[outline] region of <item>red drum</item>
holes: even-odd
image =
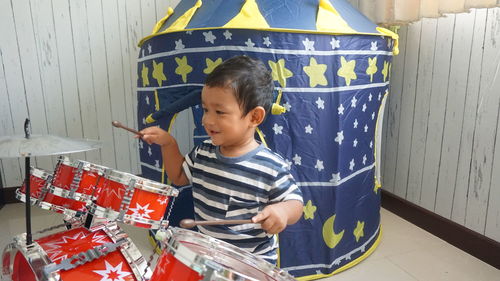
[[[26,246],[26,234],[17,235],[11,244],[7,245],[3,253],[2,260],[3,268],[2,272],[3,278],[14,281],[65,280],[63,281],[78,280],[93,281],[108,280],[121,281],[148,280],[152,274],[144,258],[128,236],[114,222],[109,224],[96,226],[88,230],[84,227],[80,227],[50,235],[35,240],[31,246]]]
[[[60,157],[54,173],[54,177],[50,186],[49,187],[49,192],[55,195],[69,199],[85,202],[92,200],[94,195],[97,195],[99,190],[98,185],[102,176],[108,168],[80,160],[72,162],[66,157]]]
[[[90,205],[89,213],[102,218],[121,221],[128,224],[146,228],[156,229],[168,226],[168,220],[164,219],[164,215],[170,198],[178,196],[178,191],[173,187],[119,171],[110,170],[106,172],[100,191],[95,202]]]
[[[79,216],[85,212],[86,212],[86,203],[83,202],[65,198],[49,193],[49,186],[52,179],[52,175],[46,171],[37,168],[31,167],[30,184],[31,204],[39,207],[43,209],[50,210],[70,216]],[[23,186],[16,190],[16,198],[25,203],[25,183]]]
[[[278,268],[262,259],[257,257],[250,253],[227,243],[200,233],[184,229],[176,228],[170,228],[166,230],[167,238],[163,241],[166,245],[165,249],[160,257],[152,275],[150,281],[159,281],[163,280],[176,281],[223,280],[231,281],[234,280],[253,280],[258,281],[271,280],[286,281],[295,279],[285,271]]]

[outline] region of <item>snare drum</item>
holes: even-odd
[[[285,271],[280,269],[260,258],[259,258],[248,252],[225,242],[200,233],[184,229],[176,228],[169,228],[167,231],[167,238],[163,241],[166,245],[165,249],[160,257],[152,275],[150,281],[158,281],[162,280],[177,281],[220,280],[232,281],[235,280],[251,280],[260,281],[269,280],[286,281],[295,279]]]
[[[49,192],[55,195],[66,198],[84,202],[92,200],[94,195],[97,195],[99,189],[98,185],[102,176],[105,172],[107,168],[106,167],[80,160],[71,161],[66,157],[60,157],[54,173],[54,177],[49,188]]]
[[[48,187],[52,179],[52,174],[44,170],[32,167],[31,166],[30,181],[31,204],[46,210],[50,210],[70,216],[79,216],[86,212],[86,203],[58,196],[48,192]],[[25,195],[25,183],[23,186],[16,190],[16,198],[22,202],[26,202]]]
[[[33,281],[48,280],[52,281],[59,280],[69,281],[74,280],[96,281],[103,280],[120,280],[124,281],[141,280],[149,280],[151,273],[146,261],[137,248],[124,232],[114,222],[109,224],[96,226],[88,230],[84,227],[80,227],[50,235],[36,240],[27,248],[25,234],[17,235],[11,244],[7,245],[2,255],[3,267],[2,274],[4,278],[14,281]]]
[[[111,170],[107,170],[104,176],[100,191],[95,202],[90,205],[89,212],[98,217],[105,218],[109,220],[117,220],[129,224],[141,227],[153,229],[157,229],[168,225],[168,220],[164,216],[170,197],[176,197],[178,194],[178,190],[170,186],[156,182],[127,173]]]

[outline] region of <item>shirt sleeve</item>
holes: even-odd
[[[283,168],[278,174],[271,190],[270,191],[270,202],[277,203],[275,202],[280,202],[292,200],[297,200],[303,203],[302,193],[300,189],[297,185],[293,177],[287,169]]]
[[[191,185],[192,185],[192,174],[191,172],[194,166],[195,159],[197,154],[197,147],[195,147],[191,152],[185,155],[183,165],[182,163],[183,169],[184,171]]]

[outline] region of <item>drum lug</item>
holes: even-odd
[[[120,206],[119,214],[117,219],[121,221],[123,221],[125,213],[128,211],[129,206],[131,202],[132,196],[135,190],[136,183],[136,179],[131,179],[128,184],[127,188],[125,190],[121,205]]]

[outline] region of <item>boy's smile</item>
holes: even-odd
[[[255,125],[252,118],[252,111],[244,116],[240,105],[236,99],[232,89],[228,87],[223,88],[219,87],[211,87],[205,86],[202,91],[202,105],[204,112],[202,123],[213,144],[220,147],[221,153],[226,156],[233,157],[240,156],[258,146],[254,138]]]

